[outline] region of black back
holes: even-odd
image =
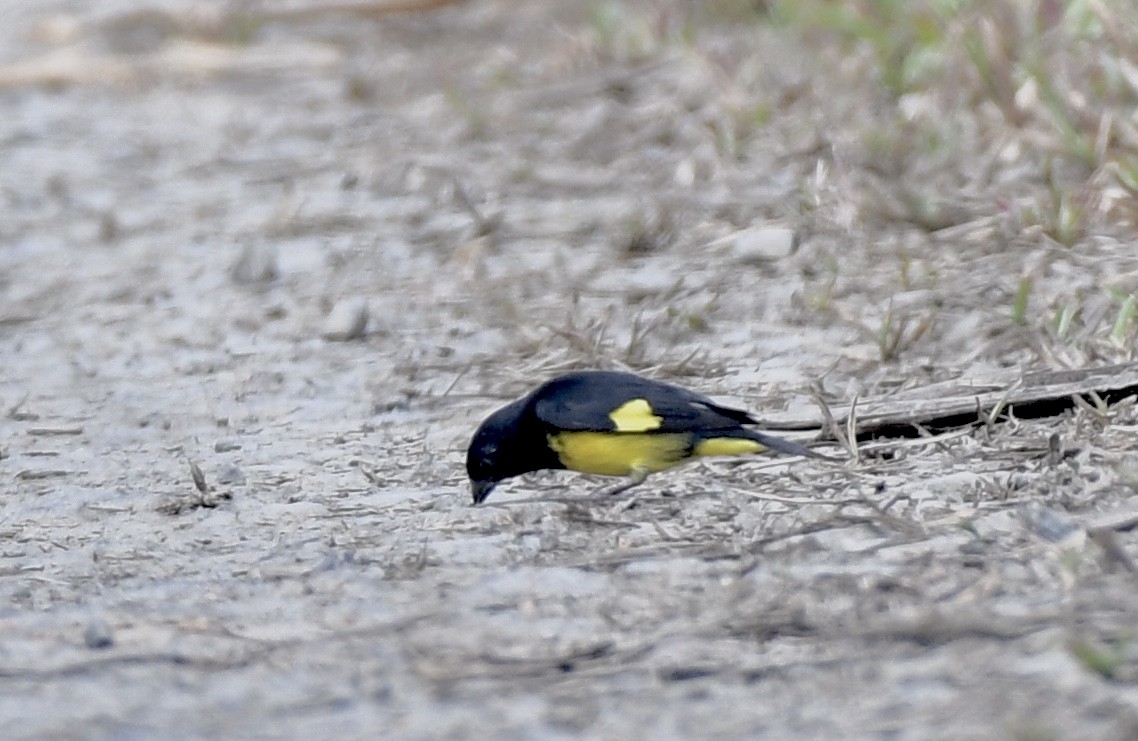
[[[657,433],[680,432],[706,432],[732,430],[757,422],[747,412],[718,405],[708,398],[679,387],[626,373],[611,371],[582,371],[568,374],[553,380],[538,388],[530,397],[535,418],[548,427],[560,430],[587,431],[616,431],[616,426],[609,414],[624,404],[635,399],[646,399],[656,416],[663,417],[661,426],[650,431]]]

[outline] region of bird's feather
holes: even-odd
[[[539,389],[534,395],[534,411],[537,418],[550,427],[562,430],[620,432],[644,432],[663,433],[726,430],[757,422],[747,412],[720,406],[708,398],[684,389],[617,372],[594,372],[589,374],[570,374],[554,380]]]

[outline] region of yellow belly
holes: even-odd
[[[657,472],[678,464],[686,458],[689,451],[689,437],[685,434],[647,434],[577,431],[559,433],[548,437],[550,446],[558,455],[560,461],[566,468],[585,473],[615,476],[626,476],[635,471]]]
[[[585,473],[625,477],[635,471],[651,473],[667,469],[693,456],[713,456],[751,454],[764,451],[765,447],[751,440],[732,438],[713,438],[700,441],[692,448],[689,435],[684,433],[666,433],[648,434],[577,431],[549,435],[549,446],[556,452],[561,463],[568,469]]]
[[[700,442],[695,446],[694,455],[699,456],[721,456],[760,453],[766,450],[765,446],[751,440],[735,438],[709,438]]]

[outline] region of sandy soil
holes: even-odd
[[[1044,246],[1012,250],[993,239],[986,194],[947,184],[971,210],[945,233],[866,215],[871,168],[849,133],[871,126],[879,101],[847,98],[818,53],[771,29],[714,25],[689,46],[639,48],[635,27],[606,38],[605,5],[478,0],[438,12],[379,18],[292,2],[244,17],[221,3],[2,2],[0,199],[0,738],[380,738],[1129,739],[1138,736],[1136,538],[1121,524],[1134,513],[1134,405],[947,436],[853,463],[714,461],[658,477],[620,502],[589,497],[600,482],[564,472],[527,477],[502,487],[485,507],[471,508],[461,463],[468,437],[482,416],[543,378],[572,367],[628,367],[774,414],[814,409],[812,386],[833,403],[986,370],[1040,364],[1033,337],[1007,323],[1007,302],[1024,261],[1048,260],[1039,291],[1071,291],[1138,270],[1132,247],[1105,238],[1075,253]],[[899,174],[937,188],[937,162],[922,162]],[[883,348],[877,327],[896,316],[897,347]],[[1048,453],[1052,433],[1074,454]],[[777,114],[759,124],[758,100]]]

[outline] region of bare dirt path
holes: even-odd
[[[378,17],[343,9],[287,15],[220,3],[0,2],[0,502],[0,738],[652,738],[1129,739],[1138,734],[1134,505],[1133,404],[905,443],[897,455],[852,463],[714,462],[669,474],[620,502],[587,499],[596,482],[566,474],[535,476],[502,487],[487,507],[470,507],[461,462],[470,431],[496,405],[561,369],[626,366],[766,411],[813,410],[813,383],[831,403],[1038,360],[1034,336],[1005,322],[1020,264],[989,240],[984,213],[939,236],[863,212],[869,164],[846,157],[851,130],[870,128],[875,101],[846,99],[815,52],[784,31],[715,23],[681,44],[684,4],[472,1],[431,13]],[[1138,271],[1133,250],[1105,239],[1074,253],[1040,246],[1028,254],[1053,266],[1035,285],[1056,295]],[[195,489],[189,465],[202,469],[208,491]]]

